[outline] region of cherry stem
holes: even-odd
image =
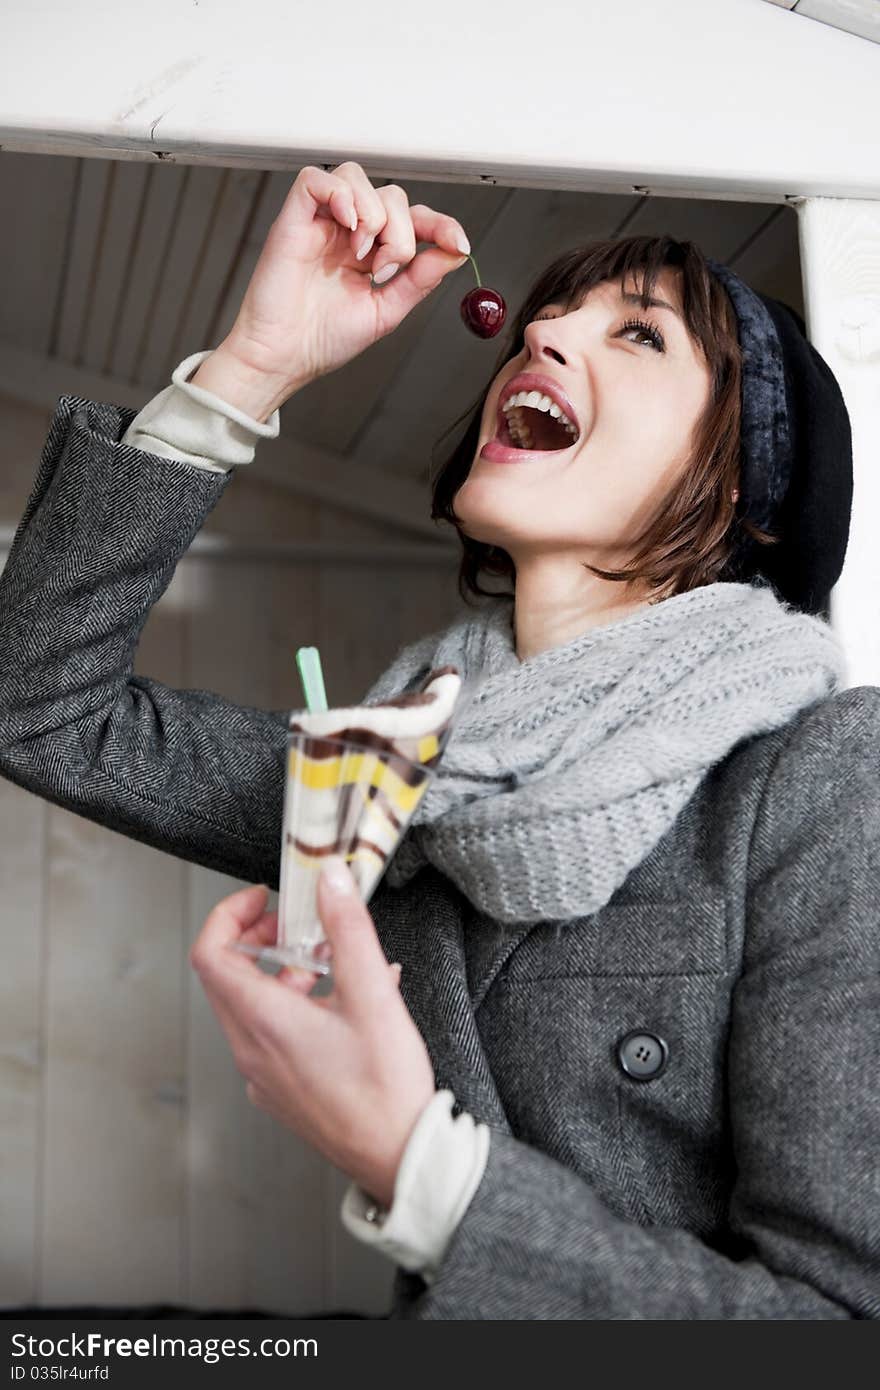
[[[471,262],[473,266],[476,277],[478,287],[482,287],[482,283],[480,278],[478,269],[475,261],[472,255],[469,255],[468,258]]]

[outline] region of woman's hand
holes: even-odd
[[[301,1136],[383,1205],[391,1206],[398,1167],[414,1124],[437,1090],[431,1060],[398,990],[399,967],[387,964],[370,915],[343,860],[349,892],[331,891],[323,874],[318,887],[318,908],[333,955],[333,993],[319,998],[308,997],[318,974],[288,969],[273,977],[263,972],[251,958],[228,948],[235,942],[271,944],[276,940],[277,914],[264,912],[268,890],[262,886],[244,888],[220,902],[208,917],[189,956],[230,1043],[238,1069],[247,1080],[247,1098]]]
[[[394,184],[375,189],[359,164],[346,161],[330,173],[310,165],[302,168],[269,232],[235,322],[224,344],[246,367],[289,382],[289,394],[309,382],[342,366],[388,333],[453,270],[464,263],[469,246],[458,221],[424,205],[409,206],[405,190]],[[374,289],[371,279],[393,264],[402,268],[390,282]],[[433,241],[434,246],[416,255],[416,241]]]

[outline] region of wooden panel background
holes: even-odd
[[[0,1304],[174,1302],[200,1308],[259,1308],[292,1314],[341,1308],[379,1314],[387,1307],[393,1268],[347,1235],[337,1216],[347,1178],[248,1104],[226,1045],[187,963],[188,947],[210,907],[236,884],[75,817],[0,779],[0,876],[3,964],[0,974]],[[449,552],[423,564],[401,563],[393,552],[402,529],[297,492],[296,446],[326,449],[328,461],[362,469],[365,489],[417,484],[427,513],[430,449],[494,371],[497,347],[464,335],[456,308],[471,271],[451,278],[372,351],[293,398],[282,410],[282,434],[293,464],[280,466],[282,445],[263,444],[251,469],[241,470],[206,524],[206,533],[251,546],[251,559],[187,556],[144,630],[135,669],[172,684],[213,689],[234,700],[278,709],[300,701],[293,651],[301,644],[320,646],[332,703],[359,699],[403,643],[449,622],[462,609]],[[184,356],[219,342],[229,329],[263,240],[296,175],[7,153],[0,155],[0,191],[17,215],[0,220],[0,359],[20,365],[19,388],[0,395],[0,533],[14,527],[24,506],[64,373],[84,372],[101,399],[114,400],[122,382],[144,404]],[[757,289],[781,296],[803,313],[795,213],[786,206],[604,195],[400,180],[412,201],[442,207],[464,222],[483,274],[514,306],[551,255],[589,238],[668,230],[733,266]],[[261,545],[314,540],[368,548],[372,563],[260,557]]]

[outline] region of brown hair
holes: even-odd
[[[747,580],[755,570],[755,545],[775,544],[779,538],[759,529],[743,515],[744,500],[732,501],[732,492],[740,486],[741,356],[734,309],[725,288],[713,275],[696,244],[664,236],[598,240],[559,255],[533,283],[510,330],[490,380],[477,401],[446,430],[441,441],[471,414],[464,436],[442,464],[433,485],[431,518],[446,520],[456,527],[463,549],[457,585],[462,598],[500,593],[480,587],[479,573],[515,580],[515,564],[507,552],[464,535],[453,507],[454,497],[470,472],[478,440],[483,407],[499,370],[523,349],[525,327],[546,303],[561,303],[568,312],[594,286],[607,281],[620,282],[624,288],[640,272],[643,310],[664,265],[681,270],[682,311],[687,330],[703,350],[711,375],[712,387],[706,408],[694,426],[692,460],[640,540],[627,568],[606,571],[582,561],[585,568],[611,582],[646,583],[655,601],[720,580]]]

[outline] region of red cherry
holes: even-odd
[[[480,338],[487,339],[495,336],[503,326],[506,315],[506,304],[500,293],[487,287],[482,286],[476,264],[472,256],[468,256],[475,269],[478,287],[467,292],[461,302],[460,309],[462,320],[471,332]]]
[[[484,339],[494,337],[501,329],[505,320],[506,312],[505,302],[501,294],[484,286],[469,291],[461,301],[461,316],[467,327],[477,336]]]

